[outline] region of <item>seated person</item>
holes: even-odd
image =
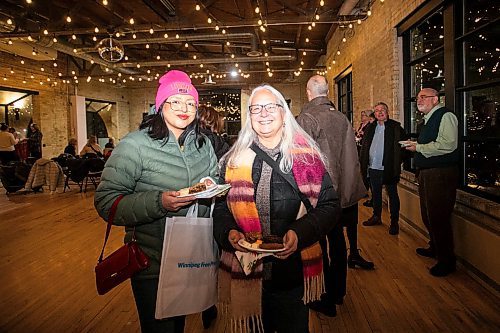
[[[97,142],[97,137],[93,135],[88,138],[88,141],[86,145],[81,150],[79,155],[82,157],[94,157],[91,155],[94,155],[101,158],[103,157],[103,153],[102,149]]]
[[[115,147],[114,140],[115,139],[110,137],[108,143],[105,144],[105,147],[103,153],[105,159],[107,160],[111,154],[111,153]]]
[[[65,148],[64,150],[64,154],[68,154],[76,157],[77,141],[75,138],[71,138],[70,140],[69,138],[68,144]]]

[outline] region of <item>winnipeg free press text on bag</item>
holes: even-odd
[[[160,319],[175,316],[201,312],[215,304],[217,300],[217,285],[218,249],[213,237],[212,227],[213,223],[212,218],[198,218],[198,203],[190,207],[185,217],[178,217],[166,218],[166,223],[157,297],[155,318]],[[212,202],[211,217],[214,204]]]

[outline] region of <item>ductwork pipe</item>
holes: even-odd
[[[257,47],[257,43],[256,36],[252,33],[233,33],[231,34],[211,34],[189,35],[183,36],[178,39],[174,37],[162,38],[148,38],[126,39],[116,39],[123,45],[132,45],[155,44],[175,44],[187,42],[200,41],[230,40],[243,39],[250,39],[250,43],[256,47]],[[77,48],[77,52],[92,52],[96,50],[95,48],[90,48]]]

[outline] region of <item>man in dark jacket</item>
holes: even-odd
[[[417,95],[417,109],[424,114],[424,125],[420,132],[418,140],[405,149],[415,152],[415,162],[418,172],[419,193],[422,219],[429,233],[430,239],[429,248],[417,248],[417,254],[427,257],[437,258],[438,263],[430,269],[430,274],[440,277],[446,276],[456,270],[456,261],[454,253],[453,236],[451,224],[451,217],[454,207],[459,175],[457,165],[459,160],[458,145],[458,122],[456,116],[439,103],[438,92],[431,88],[424,88]]]
[[[326,290],[321,302],[312,302],[310,308],[333,317],[336,313],[336,304],[342,304],[346,291],[347,263],[352,267],[359,266],[365,269],[373,269],[374,265],[360,256],[357,245],[358,201],[367,194],[359,170],[359,165],[354,132],[347,118],[340,112],[335,110],[334,104],[327,99],[328,85],[325,77],[316,74],[308,80],[307,87],[307,94],[309,102],[303,108],[296,120],[310,136],[316,141],[328,160],[328,170],[332,179],[333,185],[340,198],[342,210],[339,224],[328,233],[329,252],[327,249],[326,240],[320,243],[323,249],[324,259]],[[347,251],[343,231],[343,225],[347,230],[350,252],[347,262]],[[326,254],[330,254],[331,262]]]
[[[401,170],[402,148],[399,141],[404,140],[406,136],[404,131],[399,122],[389,119],[387,103],[379,102],[374,106],[374,111],[377,121],[371,124],[366,131],[364,136],[360,155],[361,169],[364,177],[368,176],[371,185],[373,206],[373,215],[366,221],[362,224],[366,226],[373,226],[382,224],[381,214],[382,210],[382,187],[385,185],[389,198],[389,207],[391,218],[389,230],[389,234],[396,235],[399,233],[399,218],[400,202],[397,189],[397,183],[399,182]]]

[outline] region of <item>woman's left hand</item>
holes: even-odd
[[[278,252],[273,255],[279,259],[286,259],[297,250],[298,242],[298,237],[294,230],[289,230],[285,235],[283,238],[284,243],[285,247],[283,251]]]

